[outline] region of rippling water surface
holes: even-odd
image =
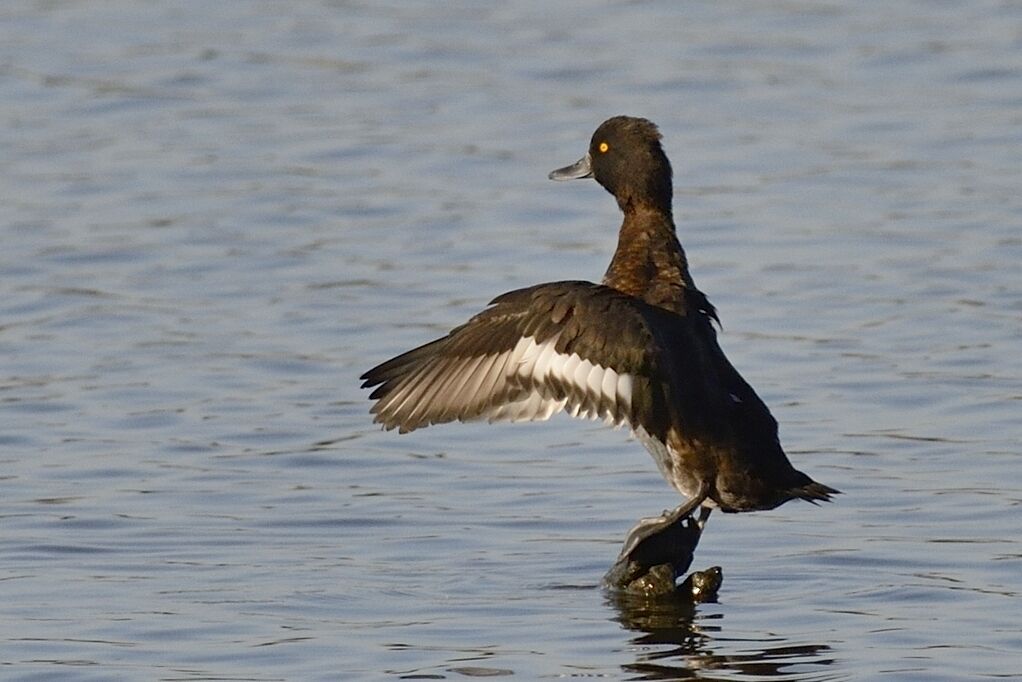
[[[712,3],[54,2],[11,1],[0,7],[0,192],[4,205],[0,262],[0,677],[7,679],[461,679],[466,677],[771,680],[1011,678],[1021,669],[1022,450],[1022,8],[1011,2]],[[712,517],[695,564],[724,566],[720,602],[687,609],[616,604],[596,586],[633,522],[679,502],[628,434],[566,419],[521,426],[453,425],[400,436],[373,428],[356,376],[382,359],[445,332],[504,290],[552,279],[600,277],[616,241],[617,208],[595,183],[550,184],[545,173],[580,157],[596,124],[618,112],[658,121],[675,168],[677,219],[697,283],[721,310],[725,351],[772,407],[795,465],[846,494],[829,506],[792,503],[768,513]]]

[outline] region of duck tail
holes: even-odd
[[[789,491],[792,497],[801,499],[816,504],[821,501],[830,502],[833,495],[842,494],[841,491],[817,482],[810,479],[808,483],[799,487],[794,488]]]

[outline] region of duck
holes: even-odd
[[[658,126],[644,118],[616,115],[600,124],[593,134],[586,154],[575,163],[548,173],[553,181],[593,178],[614,197],[623,216],[616,249],[601,282],[557,281],[514,290],[495,297],[485,309],[444,336],[381,363],[361,375],[362,388],[371,389],[373,421],[401,433],[452,421],[522,422],[547,420],[559,412],[628,427],[651,455],[664,479],[686,499],[677,508],[639,522],[627,536],[619,564],[644,541],[675,526],[699,510],[700,530],[714,508],[729,513],[769,510],[792,500],[828,501],[840,491],[815,481],[792,465],[778,438],[778,424],[769,409],[726,357],[717,341],[719,318],[716,309],[696,286],[672,216],[673,175]]]

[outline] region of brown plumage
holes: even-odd
[[[500,295],[491,306],[442,338],[402,354],[364,373],[364,387],[373,388],[375,421],[404,432],[432,424],[460,420],[521,421],[547,419],[557,411],[629,425],[651,453],[665,478],[690,500],[675,511],[674,520],[700,506],[733,512],[769,509],[796,498],[812,501],[827,500],[838,491],[816,482],[792,466],[777,439],[777,424],[766,406],[725,357],[716,340],[714,308],[694,284],[672,220],[671,169],[655,125],[644,119],[619,116],[604,122],[593,135],[587,155],[576,164],[550,173],[553,179],[593,177],[613,195],[624,214],[618,245],[601,285],[574,281],[543,284]]]

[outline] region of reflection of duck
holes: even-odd
[[[550,173],[551,179],[593,178],[614,195],[624,215],[617,249],[601,284],[573,281],[548,283],[502,294],[486,309],[444,337],[393,358],[363,374],[364,387],[373,387],[375,421],[404,432],[432,424],[460,420],[520,421],[545,420],[558,411],[629,426],[653,456],[663,476],[689,501],[662,517],[646,520],[632,531],[623,555],[703,506],[702,521],[714,507],[731,512],[771,509],[792,499],[827,500],[838,491],[814,481],[791,465],[778,441],[776,422],[763,402],[722,354],[713,327],[715,309],[694,285],[672,218],[672,173],[655,125],[644,119],[619,116],[607,120],[595,131],[587,154],[576,164]]]

